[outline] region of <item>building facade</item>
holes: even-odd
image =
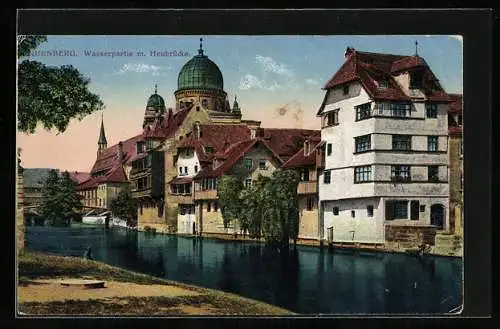
[[[448,123],[448,127],[449,138],[448,142],[449,170],[450,207],[450,228],[458,235],[463,235],[463,182],[464,178],[463,169],[463,117],[462,104],[463,102],[461,94],[450,94],[452,101],[449,108]]]
[[[224,87],[222,73],[216,64],[206,56],[200,43],[198,53],[185,64],[179,73],[174,108],[167,108],[156,86],[154,92],[147,100],[141,134],[108,148],[103,123],[101,124],[96,161],[90,173],[90,178],[79,185],[79,191],[84,197],[85,205],[101,208],[108,208],[110,201],[129,181],[133,198],[138,201],[138,229],[152,228],[157,231],[185,234],[231,234],[238,231],[237,227],[224,228],[216,191],[217,179],[224,173],[240,176],[249,187],[259,175],[270,175],[293,157],[289,165],[298,165],[296,154],[302,152],[306,140],[311,140],[311,151],[319,143],[321,134],[319,130],[261,128],[259,121],[242,119],[242,110],[235,96],[231,107]],[[301,211],[308,220],[301,229],[302,235],[308,239],[318,237],[317,198],[313,188],[316,172],[315,165],[310,163],[308,153],[308,160],[300,164],[309,168],[311,181],[305,181],[299,185]]]
[[[225,228],[217,193],[218,179],[225,174],[239,177],[247,188],[251,188],[259,176],[270,176],[274,171],[284,167],[287,162],[292,169],[296,165],[310,167],[310,161],[304,161],[296,154],[304,154],[303,146],[308,139],[320,142],[320,132],[313,130],[260,128],[253,123],[220,125],[212,124],[195,124],[192,131],[183,142],[178,145],[177,176],[168,181],[170,195],[180,207],[177,218],[178,234],[194,234],[206,236],[242,233],[236,220]],[[311,186],[306,189],[300,183],[299,188],[301,211],[301,222],[300,237],[307,239],[318,236],[316,226],[317,218],[314,214],[314,191]],[[312,199],[308,205],[306,195],[310,195]]]
[[[319,199],[321,238],[333,242],[382,243],[389,241],[395,228],[425,230],[430,227],[445,231],[449,229],[448,147],[448,104],[450,100],[423,58],[417,56],[404,56],[361,52],[347,47],[344,63],[324,87],[326,93],[318,114],[322,121],[321,136],[325,150],[324,168],[319,176]]]
[[[90,208],[109,209],[112,199],[116,197],[121,190],[129,186],[129,174],[132,168],[132,162],[137,156],[136,142],[143,138],[141,134],[107,148],[107,141],[105,135],[104,123],[102,119],[98,141],[97,154],[96,160],[89,174],[73,172],[69,174],[78,184],[76,188],[77,192],[82,198],[84,206]]]

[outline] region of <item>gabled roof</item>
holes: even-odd
[[[146,126],[143,132],[143,136],[146,138],[168,138],[174,135],[178,130],[191,110],[193,106],[192,105],[188,107],[180,110],[174,114],[168,114],[171,112],[166,112],[164,116],[159,117],[152,125]]]
[[[90,173],[81,172],[75,171],[71,172],[69,172],[69,174],[72,180],[73,180],[78,184],[79,184],[90,179],[91,175]]]
[[[304,151],[304,146],[292,156],[288,161],[283,164],[282,168],[294,168],[315,165],[316,163],[316,149],[322,144],[320,140],[312,140],[310,145],[311,149],[307,156]]]
[[[285,162],[291,157],[302,147],[305,139],[321,139],[321,130],[293,129],[265,128],[260,128],[257,132],[257,136],[262,137],[272,150],[273,149]]]
[[[193,132],[189,133],[187,137],[178,144],[178,148],[194,148],[200,162],[205,162],[210,161],[215,157],[225,153],[226,149],[230,147],[233,144],[245,140],[250,139],[250,129],[248,126],[241,124],[201,124],[199,125],[201,137],[197,139]],[[205,151],[205,147],[211,147],[214,151],[210,153]]]
[[[260,143],[266,147],[280,163],[283,163],[283,159],[276,153],[264,139],[260,138],[256,138],[239,142],[234,144],[225,152],[224,156],[227,160],[222,163],[221,165],[214,169],[210,167],[207,167],[201,170],[195,177],[195,179],[206,177],[216,177],[220,176],[226,172],[232,167],[246,154],[256,145]]]
[[[97,176],[91,177],[85,181],[76,186],[76,190],[84,190],[97,187],[99,184],[106,183],[125,183],[128,181],[124,170],[121,165],[115,165],[104,175]]]
[[[119,163],[117,156],[118,144],[116,144],[110,147],[109,147],[98,157],[91,170],[91,174],[111,169],[111,168]],[[123,149],[123,157],[122,164],[130,164],[130,159],[134,157],[137,153],[136,143],[144,137],[140,134],[124,141],[123,141],[122,145]]]
[[[402,71],[420,68],[424,69],[424,86],[423,91],[427,100],[443,102],[448,102],[449,98],[439,84],[436,78],[423,58],[416,56],[409,56],[363,52],[348,47],[349,52],[345,61],[341,67],[325,85],[322,89],[326,90],[337,87],[349,82],[355,81],[359,81],[372,99],[408,101],[412,98],[406,95],[394,78],[394,74]],[[380,88],[378,82],[382,80],[387,81],[388,87]],[[320,114],[324,106],[324,101],[318,113]]]

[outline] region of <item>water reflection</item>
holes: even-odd
[[[364,253],[354,254],[331,253],[310,247],[299,247],[279,252],[256,243],[223,242],[210,239],[188,238],[169,235],[153,235],[118,229],[107,230],[87,227],[55,228],[49,227],[28,227],[26,231],[26,249],[81,257],[88,246],[92,245],[94,259],[135,271],[188,283],[231,292],[284,307],[297,312],[308,313],[444,313],[460,304],[461,278],[461,261],[457,259],[436,258],[430,257],[423,259],[401,255]]]

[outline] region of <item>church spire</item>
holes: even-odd
[[[103,113],[101,117],[101,122],[100,133],[98,143],[98,155],[100,155],[107,147],[107,141],[105,135],[105,131],[103,121]]]

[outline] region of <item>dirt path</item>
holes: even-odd
[[[46,302],[72,300],[106,299],[116,297],[168,297],[191,296],[200,295],[200,293],[179,287],[167,285],[145,285],[132,283],[105,281],[105,288],[91,289],[69,286],[63,286],[59,283],[65,278],[59,278],[57,279],[50,279],[24,280],[19,282],[18,291],[18,298],[19,302]]]

